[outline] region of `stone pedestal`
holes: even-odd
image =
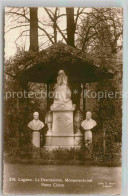
[[[32,143],[35,147],[39,148],[40,146],[40,132],[38,131],[33,131],[32,136]]]
[[[87,132],[86,130],[84,134],[85,146],[87,142],[88,145],[88,143],[91,144],[92,142],[92,131],[91,130],[87,130]]]
[[[73,112],[75,109],[75,105],[61,104],[53,104],[50,109],[53,113],[53,118],[52,129],[49,133],[49,130],[46,135],[46,141],[45,148],[51,150],[49,149],[62,148],[68,148],[75,147],[74,132],[73,116]]]

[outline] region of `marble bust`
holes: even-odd
[[[92,142],[92,129],[97,125],[96,121],[92,119],[92,114],[89,110],[86,114],[86,119],[81,123],[81,127],[84,129],[85,133],[85,144],[87,142],[89,144],[93,143]]]
[[[31,129],[35,131],[39,131],[40,130],[44,127],[44,123],[43,122],[39,120],[39,113],[38,112],[34,112],[33,115],[33,120],[28,123],[28,127]]]
[[[44,123],[43,122],[39,120],[39,113],[38,112],[34,112],[33,115],[33,120],[28,123],[28,127],[32,130],[33,130],[32,135],[32,144],[36,147],[40,147],[40,130],[44,127]]]

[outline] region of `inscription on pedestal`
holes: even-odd
[[[66,134],[70,135],[74,133],[73,130],[73,112],[71,111],[59,111],[57,112],[53,112],[53,134],[64,135],[68,135]]]
[[[66,127],[70,125],[72,122],[73,124],[72,115],[69,113],[62,113],[62,111],[60,115],[59,112],[57,115],[56,113],[55,125],[56,123],[58,127],[61,127],[66,126]]]

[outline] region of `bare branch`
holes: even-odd
[[[25,26],[29,26],[29,24],[25,24],[27,25],[21,25],[10,28],[8,31],[4,32],[7,33],[11,30]]]
[[[49,34],[46,30],[39,26],[38,27],[39,29],[45,32],[45,33],[51,42],[53,45],[54,43],[50,36],[49,35]]]
[[[52,24],[47,24],[49,23],[45,24],[43,22],[39,21],[38,22],[44,26],[52,26]]]
[[[41,47],[47,43],[48,42],[50,41],[48,40],[44,42],[39,46]]]
[[[63,38],[67,43],[67,38],[66,38],[57,24],[56,23],[56,27]],[[51,20],[54,22],[54,18],[52,17],[47,9],[48,8],[44,8]]]
[[[49,9],[47,8],[43,8],[45,9],[53,15],[53,18],[54,16],[53,12]]]
[[[11,14],[18,15],[23,17],[27,20],[30,21],[30,19],[25,15],[20,13],[12,12],[6,12],[6,14]]]
[[[23,34],[24,33],[29,31],[30,30],[26,30],[22,31],[20,35],[19,35],[15,41],[16,42]]]
[[[59,18],[63,16],[66,16],[68,14],[61,14],[56,17]]]

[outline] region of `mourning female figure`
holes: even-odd
[[[68,86],[68,79],[64,71],[65,70],[60,70],[58,74],[57,80],[57,84],[56,82],[54,89],[55,89],[54,95],[55,93],[54,98],[54,103],[57,104],[65,104],[72,105],[71,96],[71,91]]]

